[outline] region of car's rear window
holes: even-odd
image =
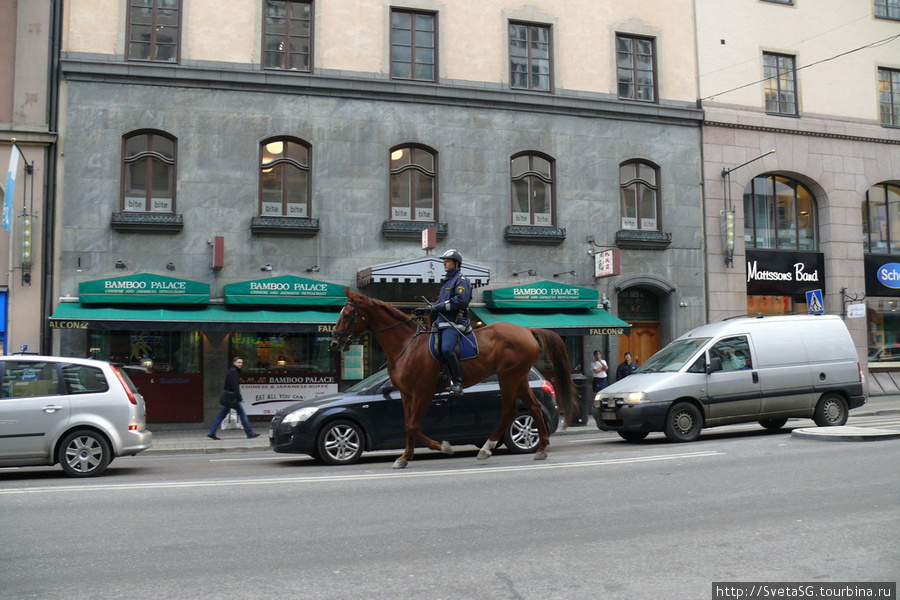
[[[110,387],[102,370],[91,366],[75,364],[64,364],[62,368],[64,381],[70,394],[93,393],[106,392]]]

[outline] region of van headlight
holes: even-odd
[[[647,402],[648,400],[647,394],[644,392],[631,392],[623,395],[625,403],[638,403]]]
[[[283,424],[293,424],[305,421],[311,417],[319,410],[318,407],[306,407],[293,411],[286,416],[282,421]]]

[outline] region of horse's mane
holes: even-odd
[[[399,321],[405,321],[410,319],[409,315],[401,311],[389,303],[360,294],[358,297],[363,301],[369,304],[375,308],[384,311],[389,317]]]

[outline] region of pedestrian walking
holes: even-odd
[[[253,431],[245,411],[242,405],[242,398],[240,390],[240,373],[243,363],[243,359],[239,357],[235,357],[233,362],[226,375],[222,395],[227,396],[231,394],[231,404],[223,405],[222,409],[214,420],[210,429],[206,435],[213,440],[220,440],[216,433],[222,422],[233,408],[237,412],[248,439],[256,438],[260,435]]]

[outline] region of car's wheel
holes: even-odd
[[[847,404],[842,396],[834,394],[825,394],[819,401],[816,407],[813,418],[816,424],[821,427],[828,426],[841,426],[845,424],[848,418],[848,409]]]
[[[770,430],[777,430],[782,428],[786,424],[788,419],[784,418],[785,419],[778,419],[762,420],[758,423],[763,427]]]
[[[648,436],[649,432],[620,431],[617,432],[620,437],[627,441],[634,442],[642,441],[644,439]]]
[[[667,415],[664,430],[665,435],[670,441],[677,442],[690,442],[696,440],[699,436],[702,425],[702,416],[698,408],[694,405],[688,402],[679,402],[672,406]]]
[[[540,442],[538,426],[532,416],[526,413],[518,415],[508,426],[504,436],[504,443],[511,453],[525,453],[534,452],[538,447]]]
[[[345,420],[339,420],[328,423],[323,427],[318,436],[316,446],[318,458],[327,464],[336,465],[348,465],[357,462],[364,449],[364,438],[361,428],[353,422]]]
[[[101,475],[112,460],[110,446],[104,436],[94,431],[86,430],[78,430],[67,435],[62,441],[58,450],[57,459],[66,474],[73,477],[89,477]]]

